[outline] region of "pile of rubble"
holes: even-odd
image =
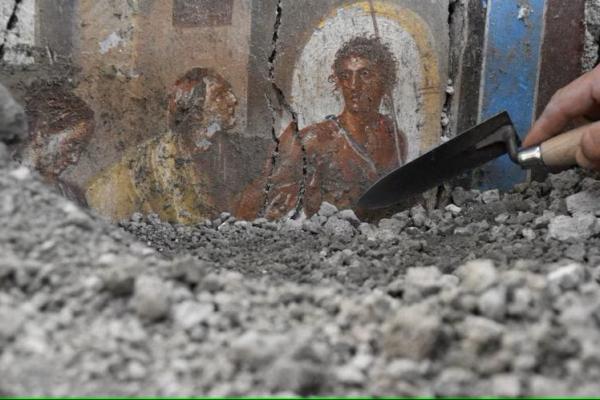
[[[600,181],[597,176],[574,170],[550,177],[546,182],[520,186],[506,194],[453,189],[447,206],[430,212],[419,206],[374,224],[361,223],[352,212],[324,204],[318,214],[305,220],[239,221],[227,214],[194,226],[176,226],[139,214],[115,227],[74,205],[43,185],[34,173],[1,157],[0,181],[0,393],[11,395],[319,395],[597,395],[600,391],[600,284]]]

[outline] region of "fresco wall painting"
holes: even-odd
[[[32,100],[29,104],[33,140],[22,154],[68,196],[114,220],[128,218],[133,212],[156,213],[165,221],[195,223],[227,211],[244,218],[313,215],[324,200],[343,208],[352,208],[361,193],[381,176],[436,145],[441,134],[440,115],[445,100],[447,39],[432,21],[447,21],[447,3],[425,7],[416,1],[318,1],[313,9],[305,9],[302,27],[293,23],[293,1],[282,5],[276,26],[263,26],[252,10],[265,5],[242,0],[174,0],[137,3],[108,25],[82,23],[79,31],[85,43],[74,44],[73,52],[82,69],[72,85],[59,87],[60,100],[46,90],[31,88],[31,97],[43,98],[48,110]],[[96,13],[102,2],[83,2],[76,17],[85,20]],[[274,58],[254,59],[252,49],[271,47]],[[249,79],[257,70],[273,72],[261,75],[268,85]],[[250,107],[269,108],[269,115],[247,111]],[[260,40],[273,37],[272,27],[280,40],[269,43]],[[62,115],[57,121],[44,121],[45,115]],[[278,95],[286,107],[272,107]],[[257,84],[263,91],[248,95]],[[250,35],[264,28],[270,34]],[[295,117],[285,119],[291,109]]]

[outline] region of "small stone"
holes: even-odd
[[[449,205],[445,207],[445,210],[449,212],[453,215],[455,216],[461,213],[462,210],[463,209],[453,204],[449,204]]]
[[[492,388],[492,396],[513,398],[521,395],[522,385],[519,377],[515,375],[509,374],[500,374],[492,377]]]
[[[340,219],[336,217],[330,217],[324,226],[324,231],[330,235],[334,236],[345,241],[350,241],[354,235],[354,229],[348,221]]]
[[[435,349],[441,332],[441,319],[425,306],[418,304],[399,309],[393,317],[385,323],[383,330],[383,349],[387,357],[407,358],[418,361],[429,357]]]
[[[465,396],[469,395],[476,377],[472,372],[458,367],[451,367],[443,370],[436,380],[434,386],[435,393],[440,396],[449,397]]]
[[[553,377],[547,377],[539,375],[535,375],[529,379],[530,395],[533,396],[545,397],[550,396],[554,397],[559,396],[568,396],[570,392],[566,383]]]
[[[20,166],[10,172],[9,175],[13,178],[19,181],[23,181],[30,178],[31,177],[31,173],[30,169],[24,166]]]
[[[549,176],[549,180],[553,188],[560,191],[568,191],[572,189],[576,186],[579,181],[579,177],[577,172],[574,168],[569,170],[565,171],[558,174],[552,174]]]
[[[0,142],[0,168],[3,168],[7,166],[10,162],[10,154],[8,150],[8,147],[2,142]]]
[[[355,227],[359,226],[361,222],[353,210],[349,209],[348,209],[338,212],[337,217],[343,220],[350,222]]]
[[[578,214],[573,217],[563,216],[558,216],[551,220],[548,233],[548,237],[562,241],[577,240],[584,240],[589,238],[595,234],[598,222],[594,216],[589,214]]]
[[[366,379],[365,375],[357,368],[351,365],[348,365],[337,368],[335,372],[335,376],[338,381],[343,384],[353,386],[359,386],[363,385]]]
[[[17,309],[12,307],[6,307],[2,306],[0,309],[0,339],[10,340],[18,333],[25,322],[26,321],[26,317],[24,313]]]
[[[510,216],[508,213],[502,213],[498,215],[494,218],[495,222],[499,224],[503,224],[507,222],[509,220]]]
[[[502,325],[487,318],[473,316],[469,315],[459,327],[460,331],[464,337],[463,346],[471,352],[478,354],[483,352],[488,348],[495,343],[499,344],[502,335],[504,330]]]
[[[186,301],[175,306],[173,314],[175,322],[184,329],[188,330],[196,326],[201,323],[206,322],[211,318],[214,313],[214,307],[212,304],[200,303],[193,301]]]
[[[324,216],[322,217],[328,218],[334,215],[338,212],[338,209],[333,205],[327,202],[323,202],[320,207],[318,213],[319,216]]]
[[[132,301],[133,306],[137,314],[142,318],[154,321],[165,318],[169,311],[170,304],[166,285],[158,277],[150,276],[141,276],[135,279],[134,294]]]
[[[143,214],[136,212],[131,215],[130,220],[135,223],[140,223],[142,222],[144,218]]]
[[[526,239],[530,241],[532,241],[536,239],[537,235],[533,229],[529,228],[526,228],[521,231],[522,236]]]
[[[416,268],[408,268],[405,279],[404,298],[407,302],[421,299],[421,298],[438,292],[441,288],[441,273],[437,267],[420,267]]]
[[[600,187],[595,190],[589,190],[580,192],[567,197],[566,200],[566,205],[569,212],[574,215],[579,213],[588,214],[594,214],[600,210]]]
[[[420,227],[424,225],[426,220],[426,212],[425,208],[421,205],[419,205],[412,208],[411,207],[410,213],[413,223],[416,227]]]
[[[586,274],[585,267],[577,263],[573,263],[559,268],[547,275],[549,282],[554,283],[558,285],[564,290],[569,290],[574,289],[584,282]]]
[[[467,191],[461,187],[457,187],[452,191],[451,196],[452,200],[454,204],[460,207],[467,203],[472,201],[474,200],[474,196],[472,192],[468,191]]]
[[[308,361],[300,361],[286,357],[277,360],[267,371],[265,379],[270,390],[274,392],[284,392],[293,393],[294,395],[307,396],[319,394],[324,388],[328,379],[326,372],[320,364]]]
[[[500,193],[498,189],[495,189],[491,190],[485,191],[481,194],[481,198],[483,202],[483,203],[488,204],[500,201]]]
[[[488,318],[498,321],[503,320],[506,313],[506,309],[507,293],[505,288],[500,287],[487,290],[478,300],[478,308],[482,315]]]
[[[266,335],[252,330],[244,333],[243,335],[232,341],[231,348],[235,362],[241,365],[247,366],[254,370],[267,365],[275,359],[285,347],[287,343],[286,338],[282,336]]]
[[[498,274],[494,265],[493,261],[484,259],[471,261],[459,267],[455,274],[461,279],[461,286],[470,291],[481,292],[485,290],[496,283],[498,279]]]
[[[114,267],[101,272],[101,278],[103,282],[103,287],[114,295],[121,296],[127,296],[133,293],[134,289],[135,275],[133,271],[127,268],[118,267]]]
[[[401,220],[394,218],[384,218],[379,221],[378,227],[382,230],[388,230],[392,232],[397,235],[401,233],[404,228],[408,225],[408,220]]]
[[[423,373],[420,363],[409,359],[396,359],[386,366],[386,375],[392,378],[397,379],[413,381],[419,379]]]

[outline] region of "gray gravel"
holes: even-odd
[[[430,212],[419,206],[373,225],[360,222],[351,211],[339,211],[326,203],[319,214],[303,221],[238,221],[228,215],[190,227],[165,224],[153,216],[136,215],[114,227],[49,190],[28,169],[12,164],[0,171],[0,393],[12,395],[293,395],[567,395],[598,395],[600,391],[600,288],[598,284],[600,257],[598,177],[575,170],[551,177],[547,182],[520,186],[505,194],[455,189],[449,197],[453,202]]]

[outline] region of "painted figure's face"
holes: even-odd
[[[205,119],[211,125],[218,125],[219,130],[231,129],[236,124],[235,108],[237,104],[237,100],[229,84],[221,79],[210,78],[206,78],[206,97],[204,113]]]
[[[170,126],[173,131],[195,136],[197,135],[210,137],[217,132],[229,129],[235,126],[236,121],[235,110],[237,100],[229,84],[220,77],[210,76],[205,76],[202,81],[190,80],[176,83],[174,94],[170,100],[169,111],[170,115],[169,120]]]
[[[385,92],[383,78],[379,70],[375,64],[366,58],[351,56],[342,62],[342,70],[338,72],[337,77],[338,87],[341,88],[345,103],[345,108],[352,113],[359,114],[370,114],[378,111]]]
[[[89,121],[82,121],[73,126],[65,128],[60,131],[48,132],[35,132],[31,145],[32,156],[35,167],[44,175],[50,177],[57,177],[68,167],[75,164],[79,161],[80,155],[90,138],[93,131],[93,122]]]

